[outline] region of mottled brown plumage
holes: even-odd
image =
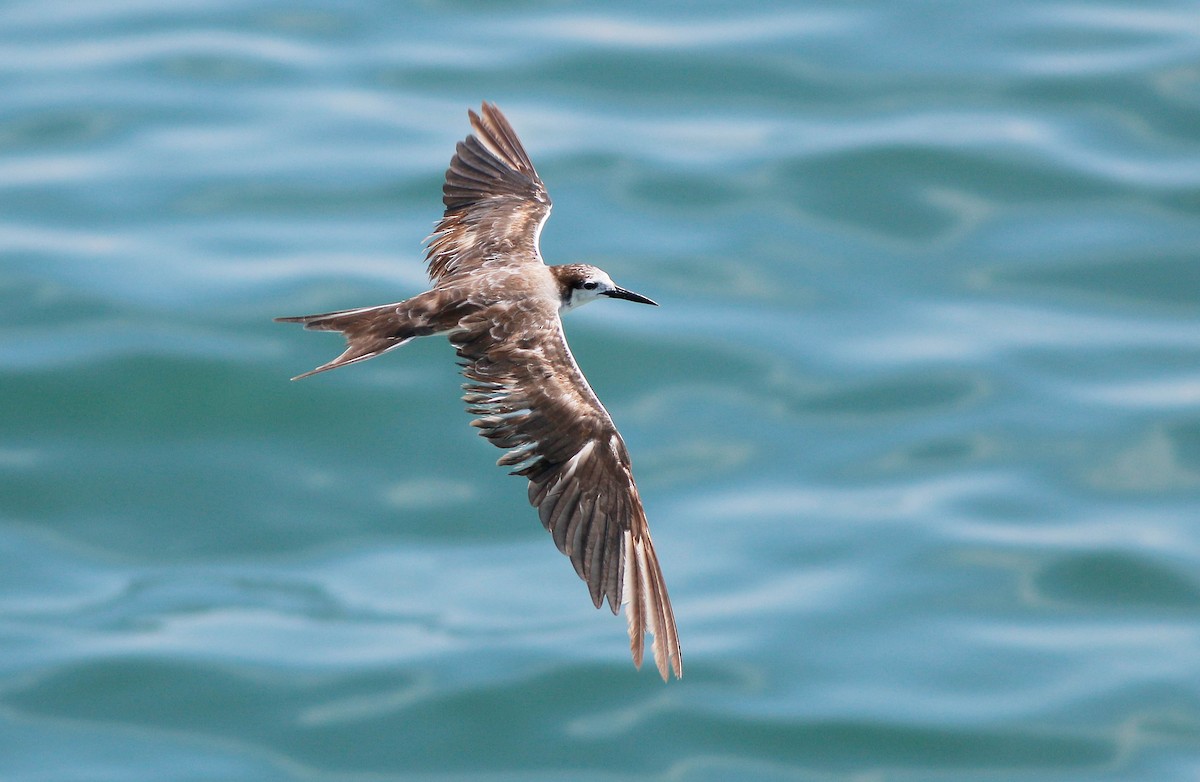
[[[616,286],[602,270],[581,263],[549,267],[542,262],[537,238],[552,206],[546,190],[511,126],[495,106],[484,102],[481,114],[469,113],[474,133],[458,144],[443,185],[444,214],[428,244],[427,261],[433,289],[400,303],[278,320],[302,323],[308,329],[342,331],[349,345],[339,357],[298,378],[374,357],[419,336],[445,333],[456,349],[466,378],[464,399],[482,435],[507,452],[497,462],[529,480],[529,499],[559,550],[568,556],[598,608],[606,600],[615,615],[625,601],[633,659],[640,668],[647,630],[654,636],[652,650],[661,676],[682,675],[682,664],[674,616],[631,469],[629,453],[612,420],[575,363],[563,333],[560,314],[602,295],[653,304],[649,299]]]

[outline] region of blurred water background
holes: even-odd
[[[13,780],[856,780],[1196,780],[1200,773],[1200,12],[1196,3],[1147,1],[767,3],[188,2],[41,0],[0,4],[0,779]],[[628,439],[680,624],[686,677],[669,685],[630,664],[623,620],[592,609],[584,588],[463,413],[451,348],[439,339],[297,384],[287,379],[336,355],[340,339],[271,323],[271,317],[393,301],[424,289],[421,242],[440,213],[440,180],[471,107],[496,100],[519,130],[557,205],[541,241],[550,262],[592,261],[663,305],[597,304],[567,318],[573,350]]]

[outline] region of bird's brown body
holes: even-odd
[[[349,345],[339,357],[299,378],[377,356],[422,335],[445,334],[456,349],[463,365],[465,400],[482,435],[507,452],[498,462],[529,480],[529,498],[559,549],[570,558],[597,608],[606,600],[614,614],[625,601],[633,659],[640,667],[646,630],[654,636],[652,650],[662,678],[683,673],[674,617],[624,443],[611,418],[576,365],[563,333],[560,313],[602,295],[653,304],[649,299],[616,286],[603,271],[584,264],[545,266],[537,240],[551,207],[545,188],[510,125],[496,107],[485,103],[480,115],[469,113],[476,134],[459,143],[442,190],[446,211],[429,243],[427,258],[433,288],[400,303],[278,320],[302,323],[306,328],[343,332]]]

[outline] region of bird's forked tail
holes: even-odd
[[[348,344],[343,353],[331,361],[291,379],[297,380],[325,371],[372,358],[408,342],[431,331],[414,322],[410,314],[405,311],[405,302],[305,316],[274,318],[278,322],[302,323],[306,329],[343,332]]]

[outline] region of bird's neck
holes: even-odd
[[[573,270],[567,266],[550,266],[549,269],[553,279],[559,302],[559,313],[564,313],[576,308],[584,303],[575,295],[578,291],[575,287],[575,282]]]

